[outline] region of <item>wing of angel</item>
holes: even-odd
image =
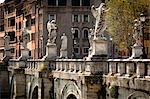
[[[47,23],[47,30],[49,31],[51,27],[51,25],[49,21]]]

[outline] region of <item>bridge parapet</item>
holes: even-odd
[[[9,65],[8,69],[10,70],[11,69],[16,69],[25,68],[26,66],[26,62],[18,59],[10,59],[9,64]]]
[[[85,61],[82,59],[57,59],[56,62],[56,66],[55,71],[59,72],[63,72],[61,71],[66,72],[80,73],[85,71]]]
[[[71,73],[75,73],[94,74],[100,73],[104,74],[122,76],[130,77],[130,76],[134,75],[137,77],[143,77],[150,78],[150,59],[120,59],[96,60],[87,61],[84,59],[60,59],[45,61],[47,60],[37,59],[29,59],[25,62],[26,61],[15,60],[17,59],[11,59],[9,63],[9,68],[17,69],[21,68],[25,68],[25,73],[28,74],[33,74],[36,72],[42,72],[43,70],[57,72]]]
[[[39,73],[43,72],[45,75],[45,72],[47,76],[49,75],[47,74],[55,68],[55,62],[52,60],[48,61],[40,59],[29,59],[27,62],[25,70],[25,74],[27,74],[34,75],[39,77]]]
[[[135,75],[137,77],[145,77],[149,78],[150,76],[150,59],[110,59],[108,60],[109,68],[109,75],[118,75],[120,76],[125,75],[127,77],[131,77],[129,76]]]

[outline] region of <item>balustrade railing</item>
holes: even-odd
[[[83,59],[57,59],[54,61],[47,61],[39,59],[31,59],[26,62],[15,60],[11,60],[9,66],[14,66],[14,68],[21,68],[19,67],[25,68],[25,73],[27,74],[31,74],[35,72],[41,72],[44,70],[49,72],[50,71],[56,72],[77,73],[87,73],[87,72],[91,74],[96,74],[100,73],[106,75],[115,76],[113,75],[120,76],[129,77],[135,75],[133,76],[140,77],[146,77],[150,78],[150,59],[113,59],[94,61],[87,61]]]
[[[57,58],[56,63],[55,71],[60,72],[58,71],[63,72],[61,71],[65,72],[80,73],[84,71],[85,69],[85,61],[82,59],[58,59]]]
[[[108,64],[109,68],[109,74],[112,75],[119,74],[117,75],[123,76],[123,75],[127,77],[129,77],[133,75],[137,76],[138,77],[146,77],[150,76],[150,60],[148,59],[131,59],[133,60],[125,59],[120,60],[122,59],[109,59],[108,62],[109,66]]]

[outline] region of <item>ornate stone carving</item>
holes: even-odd
[[[56,21],[54,20],[50,20],[52,21],[48,21],[47,23],[48,37],[48,43],[50,43],[55,44],[56,34],[57,26],[56,25]]]
[[[135,39],[135,43],[134,46],[142,46],[142,39],[143,35],[140,30],[141,25],[140,27],[140,21],[136,19],[133,21],[135,22],[134,25],[134,29],[133,33],[134,31],[133,38]]]
[[[52,21],[48,21],[47,24],[48,35],[48,39],[46,49],[46,55],[41,59],[46,60],[44,59],[48,60],[55,59],[57,58],[57,47],[55,42],[57,34],[56,32],[57,28],[56,21],[54,20],[50,20]]]
[[[134,31],[133,36],[134,40],[135,38],[135,43],[132,47],[132,56],[128,58],[130,59],[137,58],[141,58],[143,54],[143,50],[142,52],[143,48],[142,40],[143,36],[143,35],[141,31],[141,24],[139,20],[136,19],[133,21],[135,22],[134,25],[133,33]]]
[[[103,3],[102,2],[98,8],[93,7],[95,6],[94,5],[91,7],[91,11],[93,15],[96,20],[94,34],[94,38],[95,40],[98,36],[98,38],[102,38],[105,36],[103,35],[105,30],[106,30],[106,26],[104,18],[104,13],[110,9],[106,10],[105,9],[105,4]]]

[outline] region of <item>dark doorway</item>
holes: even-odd
[[[38,99],[38,88],[37,85],[34,89],[34,90],[32,94],[32,99]]]
[[[76,95],[71,94],[66,98],[69,99],[78,99],[74,96]]]

